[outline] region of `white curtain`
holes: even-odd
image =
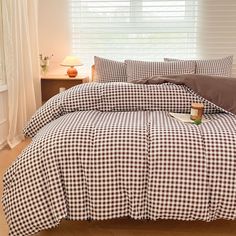
[[[4,49],[6,73],[6,79],[8,88],[9,116],[9,132],[7,140],[8,144],[11,148],[18,144],[24,138],[22,131],[27,121],[39,105],[41,100],[40,95],[39,65],[38,56],[39,58],[37,25],[38,15],[37,8],[38,0],[2,0],[3,26]]]
[[[234,55],[233,72],[232,70],[233,77],[236,77],[236,0],[213,0],[199,0],[198,27],[198,41],[197,45],[198,49],[198,58],[219,58],[224,57],[230,55]]]

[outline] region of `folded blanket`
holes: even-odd
[[[79,111],[86,111],[93,110],[103,112],[114,112],[147,111],[162,111],[184,113],[190,113],[191,105],[192,102],[200,102],[204,104],[204,113],[208,114],[224,112],[221,108],[206,100],[185,86],[172,84],[152,85],[148,86],[140,84],[124,83],[107,83],[103,84],[99,83],[91,83],[74,87],[52,98],[34,114],[24,131],[25,135],[33,138],[37,132],[43,127],[52,121],[68,113]]]
[[[194,75],[190,74],[188,75],[183,75],[159,76],[155,76],[148,79],[145,79],[132,81],[132,83],[139,84],[155,84],[172,83],[178,85],[184,85],[191,89],[199,95],[211,102],[231,113],[236,114],[236,78],[220,77],[214,76],[198,75]]]

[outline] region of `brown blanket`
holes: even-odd
[[[193,75],[182,75],[160,76],[155,76],[148,79],[135,80],[131,83],[144,84],[152,84],[173,83],[179,85],[185,85],[204,98],[218,106],[236,115],[236,78],[231,78],[211,76],[201,75]]]

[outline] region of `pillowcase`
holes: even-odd
[[[169,58],[164,58],[164,61],[168,62],[173,61],[192,61],[196,62],[196,74],[204,75],[219,76],[227,77],[231,77],[232,71],[233,60],[233,56],[229,56],[224,58],[219,59],[199,60],[185,60]]]
[[[133,80],[140,79],[145,79],[149,78],[153,76],[163,75],[190,74],[194,74],[195,72],[195,62],[191,61],[184,61],[164,62],[150,62],[144,61],[126,60],[125,62],[127,65],[127,79],[129,83]]]
[[[126,64],[122,62],[116,61],[111,60],[102,58],[96,56],[94,57],[95,69],[95,82],[103,82],[101,83],[108,82],[127,82],[126,68]]]

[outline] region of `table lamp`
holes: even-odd
[[[77,66],[81,66],[83,65],[78,57],[72,56],[69,56],[65,57],[65,58],[60,65],[63,66],[69,67],[67,71],[68,76],[71,78],[72,78],[76,77],[78,73],[76,68],[74,67]]]

